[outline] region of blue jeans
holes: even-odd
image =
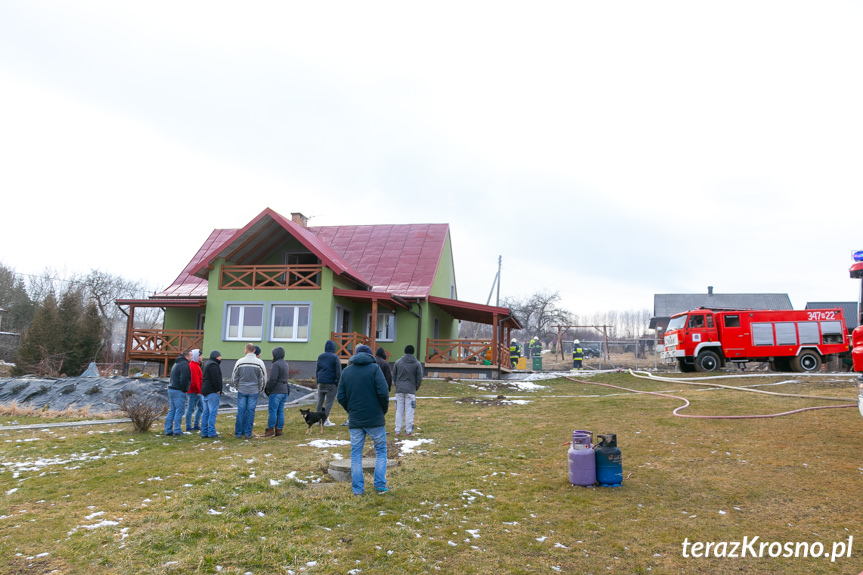
[[[185,416],[186,424],[186,430],[190,431],[192,428],[191,422],[193,413],[195,414],[194,423],[194,428],[199,428],[200,426],[202,414],[202,396],[199,394],[188,394],[188,403]]]
[[[273,428],[282,429],[284,426],[284,405],[288,394],[270,394],[268,400],[268,419],[267,428]]]
[[[364,494],[364,480],[362,466],[362,453],[366,435],[372,439],[376,453],[376,459],[374,473],[374,489],[386,489],[387,448],[385,426],[369,428],[350,428],[351,444],[351,473],[353,494]]]
[[[237,414],[235,428],[235,436],[240,437],[244,435],[251,438],[253,429],[255,410],[258,398],[258,394],[252,394],[238,393],[237,404]]]
[[[186,393],[180,390],[172,389],[168,389],[169,402],[170,402],[168,414],[166,415],[164,432],[166,436],[170,434],[177,435],[182,435],[182,419],[186,404]]]
[[[203,397],[203,415],[201,437],[214,437],[217,435],[215,425],[217,413],[220,401],[220,395],[217,393],[211,393]]]

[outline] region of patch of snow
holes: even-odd
[[[119,525],[118,521],[105,520],[98,523],[90,525],[78,526],[81,528],[93,530],[94,529],[107,526],[112,526]]]
[[[319,449],[326,448],[345,446],[350,446],[350,440],[313,440],[306,444],[298,444],[297,447],[308,446],[314,447]]]
[[[434,443],[434,440],[426,438],[427,439],[416,439],[414,440],[408,439],[396,441],[400,448],[400,454],[413,453],[416,447],[423,444],[430,443]]]

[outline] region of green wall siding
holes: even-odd
[[[250,342],[262,347],[262,358],[269,358],[274,347],[280,346],[286,349],[286,358],[301,361],[314,361],[323,350],[324,342],[329,338],[333,322],[334,305],[331,297],[333,286],[333,271],[324,267],[321,274],[321,289],[307,290],[218,290],[218,279],[224,261],[219,258],[210,274],[207,302],[208,314],[204,332],[204,345],[207,350],[219,349],[224,359],[238,359],[244,355],[244,348],[247,341],[225,341],[223,336],[225,328],[224,317],[226,303],[241,302],[264,303],[264,332],[261,340]],[[266,304],[273,302],[302,302],[311,304],[310,339],[306,342],[276,342],[268,340],[269,308]],[[283,250],[276,253],[281,254]]]
[[[165,330],[194,330],[196,327],[198,313],[204,310],[202,308],[166,308],[165,312],[163,325]]]

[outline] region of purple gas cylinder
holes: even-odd
[[[589,431],[577,430],[574,431],[568,454],[569,481],[572,485],[585,486],[591,486],[595,484],[596,480],[596,460],[593,448],[591,444],[593,434]]]

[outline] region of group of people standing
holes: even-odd
[[[510,353],[510,358],[511,368],[515,369],[521,356],[523,351],[528,358],[541,356],[543,348],[542,344],[537,336],[534,336],[531,341],[525,344],[523,349],[521,345],[516,338],[512,338],[509,349]]]
[[[171,372],[168,388],[169,402],[169,410],[165,420],[164,435],[169,436],[179,436],[200,430],[203,438],[215,438],[220,436],[215,429],[215,421],[223,386],[223,380],[219,365],[221,361],[221,353],[215,350],[211,352],[209,360],[206,365],[202,367],[202,356],[200,350],[184,350],[176,360]],[[185,412],[186,432],[182,431],[182,419]],[[189,398],[187,407],[187,395]]]
[[[405,347],[403,356],[391,367],[385,350],[379,347],[373,356],[370,346],[359,345],[343,370],[333,341],[327,341],[316,363],[316,378],[318,389],[317,412],[324,412],[326,426],[333,426],[328,417],[335,400],[348,412],[347,424],[351,436],[352,490],[357,496],[365,492],[362,468],[362,452],[366,436],[370,437],[375,447],[376,459],[374,478],[375,490],[380,493],[386,492],[386,439],[385,416],[389,408],[389,395],[395,385],[395,434],[413,435],[416,394],[422,383],[423,366],[415,356],[415,348],[410,345]],[[202,438],[218,438],[215,422],[223,387],[220,352],[212,351],[208,362],[203,367],[200,349],[185,350],[176,360],[171,372],[168,390],[170,405],[165,421],[165,436],[181,436],[200,430]],[[234,433],[236,438],[253,438],[254,413],[259,395],[262,391],[268,396],[268,419],[264,437],[282,436],[284,424],[284,407],[290,391],[288,366],[283,347],[275,347],[269,375],[260,355],[260,347],[250,343],[245,346],[245,355],[236,362],[231,376],[237,390],[237,413]],[[183,413],[186,417],[186,432],[182,428]]]

